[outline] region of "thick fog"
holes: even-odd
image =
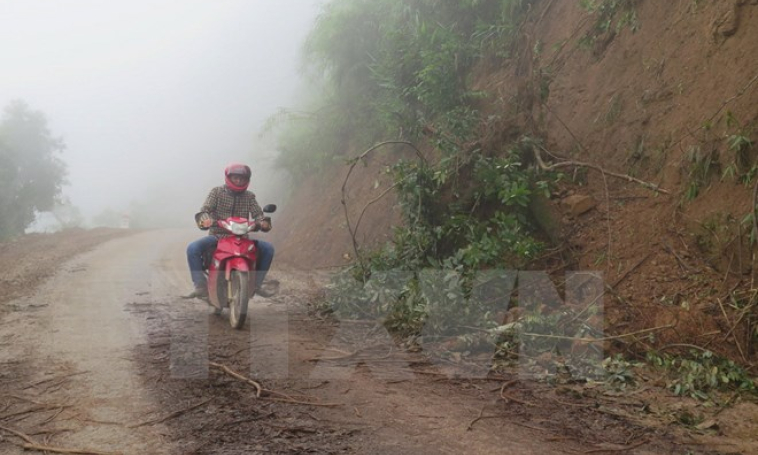
[[[61,159],[67,164],[69,184],[62,191],[89,221],[107,209],[123,213],[149,210],[154,220],[174,225],[192,216],[212,185],[223,184],[223,168],[230,161],[247,162],[253,169],[251,188],[263,203],[278,202],[283,177],[270,173],[273,139],[258,138],[264,121],[281,107],[292,105],[298,74],[300,48],[322,4],[321,0],[141,0],[119,1],[85,0],[3,0],[0,4],[0,106],[4,107],[17,98],[26,101],[31,108],[46,113],[50,130],[67,144]]]

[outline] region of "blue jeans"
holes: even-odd
[[[187,248],[187,258],[192,280],[196,288],[206,286],[206,277],[203,272],[202,263],[203,252],[209,249],[216,247],[218,240],[215,236],[208,235],[189,244]],[[255,240],[257,246],[256,283],[256,288],[260,288],[273,260],[275,250],[271,243],[260,240]]]

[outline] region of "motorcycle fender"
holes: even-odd
[[[244,272],[250,272],[250,267],[247,260],[243,258],[239,257],[235,257],[227,260],[225,270],[225,275],[228,282],[231,278],[231,270],[238,270]]]

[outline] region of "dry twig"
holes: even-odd
[[[589,343],[605,342],[633,336],[641,334],[675,327],[675,323],[670,325],[661,326],[642,330],[630,333],[614,336],[595,338],[572,337],[548,334],[530,333],[522,333],[521,336],[529,336],[553,339],[558,339],[575,341]]]
[[[6,420],[12,417],[15,417],[32,413],[41,412],[52,410],[58,408],[43,405],[41,406],[37,406],[18,411],[8,414],[2,416],[2,420]]]
[[[473,429],[473,425],[478,421],[484,418],[483,416],[484,410],[486,406],[483,406],[480,411],[478,416],[473,420],[471,421],[467,427],[467,431],[471,431]]]
[[[261,397],[265,400],[283,403],[295,404],[311,406],[322,407],[332,407],[343,406],[343,403],[325,403],[313,402],[291,399],[285,399],[270,397]]]
[[[52,403],[43,403],[35,400],[31,398],[20,395],[12,394],[2,396],[5,398],[13,398],[20,401],[25,401],[36,405],[56,408],[61,407],[68,406],[64,405]]]
[[[362,267],[364,266],[362,258],[360,254],[356,237],[357,233],[357,225],[352,227],[350,220],[347,204],[347,187],[348,181],[356,165],[364,159],[371,152],[385,145],[396,144],[407,145],[414,149],[418,157],[425,163],[426,160],[418,149],[413,143],[406,141],[385,141],[371,147],[355,158],[351,160],[351,164],[342,186],[341,191],[341,204],[343,205],[347,226],[352,239],[353,248],[357,259]],[[390,190],[386,190],[380,197],[370,202],[369,205],[372,204],[385,195]],[[359,219],[363,217],[362,212]],[[395,186],[394,184],[391,188]]]
[[[548,151],[543,148],[535,145],[534,150],[534,154],[540,168],[546,171],[551,171],[563,167],[584,167],[596,170],[602,173],[621,179],[640,184],[644,187],[660,193],[670,194],[669,190],[661,189],[658,185],[638,179],[627,174],[622,174],[608,171],[599,166],[588,163],[570,160],[562,161],[548,165],[543,161],[540,153],[540,149],[546,152]]]
[[[143,426],[151,425],[161,423],[184,414],[200,407],[206,404],[212,400],[208,399],[184,409],[173,412],[166,416],[165,417],[147,420],[136,424],[128,425],[127,428],[137,428]]]
[[[683,348],[690,348],[699,350],[703,352],[710,352],[705,348],[697,345],[685,343],[674,343],[658,348],[657,349],[657,350],[662,351],[664,351],[670,348],[676,348],[674,347]]]
[[[527,406],[531,407],[535,407],[535,405],[531,403],[515,398],[510,395],[505,393],[505,388],[509,387],[519,381],[515,380],[511,380],[502,384],[500,388],[500,397],[507,402],[507,401],[511,401]]]
[[[264,388],[257,382],[238,373],[223,365],[213,362],[209,362],[210,365],[221,370],[232,377],[247,384],[251,385],[256,388],[256,397],[270,401],[285,403],[314,406],[329,407],[341,406],[344,404],[338,403],[322,403],[299,400],[291,396],[278,392]],[[263,394],[272,395],[276,395],[276,397],[270,396],[264,397]]]
[[[62,376],[53,377],[38,381],[38,382],[28,385],[21,390],[26,390],[40,385],[51,381],[60,380],[52,386],[60,385],[71,377],[81,375],[89,372],[84,371],[82,372],[77,372]]]
[[[652,251],[644,257],[634,265],[628,269],[611,284],[609,287],[614,288],[624,280],[630,273],[636,269],[652,255]]]
[[[73,449],[56,447],[39,444],[26,434],[8,427],[0,426],[0,429],[17,437],[26,442],[24,443],[17,443],[12,441],[8,441],[19,446],[27,450],[33,450],[45,452],[50,452],[66,454],[91,455],[121,455],[120,453],[108,452],[104,452],[86,449]]]
[[[260,397],[263,390],[262,386],[257,382],[238,373],[232,370],[224,365],[213,362],[209,362],[209,365],[218,369],[224,372],[230,376],[241,381],[251,385],[256,388],[256,397]]]
[[[624,447],[616,448],[601,448],[589,450],[584,452],[586,454],[596,453],[609,452],[620,452],[632,450],[641,446],[648,443],[650,441],[646,440],[636,444]]]

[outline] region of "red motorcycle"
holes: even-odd
[[[203,266],[207,279],[209,302],[215,309],[215,314],[221,314],[224,308],[229,308],[229,321],[231,326],[236,329],[242,329],[246,318],[249,300],[255,295],[257,249],[255,242],[248,237],[248,233],[260,230],[259,222],[237,217],[231,217],[226,219],[216,221],[218,225],[232,235],[220,238],[215,249],[209,249],[203,256]],[[277,205],[270,204],[263,208],[264,213],[274,213]],[[203,213],[197,213],[196,220],[197,222]]]

